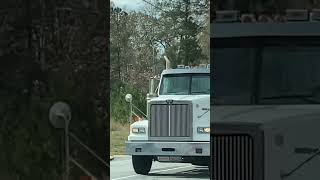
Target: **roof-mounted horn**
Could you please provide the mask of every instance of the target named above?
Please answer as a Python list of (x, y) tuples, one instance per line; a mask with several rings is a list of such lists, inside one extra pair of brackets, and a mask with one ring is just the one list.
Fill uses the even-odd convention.
[(239, 20), (239, 16), (240, 12), (235, 10), (225, 10), (221, 11), (216, 11), (216, 17), (215, 21), (218, 22), (238, 22)]
[(256, 22), (256, 18), (254, 14), (242, 14), (240, 20), (241, 18), (241, 22), (246, 23), (251, 23)]
[(310, 20), (315, 21), (320, 21), (320, 9), (313, 9), (310, 13)]
[(263, 23), (268, 22), (273, 22), (273, 19), (270, 17), (266, 15), (260, 15), (258, 18), (258, 22), (265, 22)]
[(286, 12), (286, 19), (289, 21), (308, 21), (309, 19), (309, 14), (308, 10), (304, 9), (287, 9)]

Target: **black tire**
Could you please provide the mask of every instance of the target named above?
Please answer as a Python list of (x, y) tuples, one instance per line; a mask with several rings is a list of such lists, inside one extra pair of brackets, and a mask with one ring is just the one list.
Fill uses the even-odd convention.
[(150, 171), (152, 164), (153, 159), (152, 156), (132, 156), (132, 162), (134, 170), (137, 174), (147, 175)]

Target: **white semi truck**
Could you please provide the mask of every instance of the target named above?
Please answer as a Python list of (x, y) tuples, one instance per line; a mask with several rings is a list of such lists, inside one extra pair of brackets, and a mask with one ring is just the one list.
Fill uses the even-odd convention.
[[(212, 168), (211, 179), (218, 180), (311, 180), (320, 179), (320, 161), (319, 157), (320, 151), (320, 57), (320, 10), (287, 10), (283, 12), (283, 21), (278, 21), (276, 16), (270, 15), (266, 18), (262, 16), (258, 17), (254, 14), (249, 16), (238, 11), (217, 11), (211, 30), (211, 57), (215, 61), (211, 63), (214, 76), (211, 82), (214, 86), (211, 104), (211, 140)], [(266, 22), (262, 19), (270, 19)]]
[[(173, 162), (190, 163), (197, 165), (208, 166), (210, 161), (210, 76), (210, 65), (203, 64), (197, 67), (192, 67), (180, 65), (175, 69), (167, 69), (162, 72), (159, 84), (154, 92), (154, 79), (151, 79), (150, 91), (147, 98), (147, 119), (132, 123), (130, 127), (130, 134), (126, 143), (126, 154), (132, 155), (132, 161), (133, 167), (136, 173), (146, 175), (149, 173), (153, 161), (166, 162)], [(133, 98), (128, 95), (127, 99)]]

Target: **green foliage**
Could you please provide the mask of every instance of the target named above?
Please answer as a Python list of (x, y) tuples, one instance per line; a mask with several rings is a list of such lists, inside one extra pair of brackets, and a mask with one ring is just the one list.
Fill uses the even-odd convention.
[[(97, 129), (95, 123), (96, 116), (95, 111), (96, 107), (93, 101), (91, 100), (93, 95), (85, 87), (88, 82), (85, 78), (83, 84), (76, 84), (76, 79), (68, 79), (66, 73), (60, 72), (50, 73), (49, 80), (49, 89), (46, 95), (41, 98), (37, 95), (32, 94), (29, 104), (19, 103), (22, 99), (18, 98), (14, 99), (14, 96), (8, 97), (9, 99), (13, 99), (14, 109), (5, 111), (8, 113), (5, 116), (8, 121), (2, 124), (0, 136), (0, 147), (2, 151), (2, 156), (0, 156), (0, 162), (6, 162), (3, 168), (12, 176), (16, 176), (22, 179), (46, 179), (51, 180), (60, 179), (62, 171), (61, 167), (63, 146), (61, 140), (64, 131), (53, 128), (48, 119), (48, 111), (51, 105), (57, 101), (64, 101), (71, 105), (73, 117), (70, 126), (71, 130), (90, 146), (92, 147), (94, 136), (93, 132)], [(86, 167), (95, 166), (90, 164), (92, 160), (86, 163)], [(0, 168), (4, 164), (0, 163)], [(71, 145), (71, 151), (74, 149)]]
[[(163, 26), (163, 28), (157, 28), (160, 29), (165, 29), (165, 31), (159, 32), (158, 37), (164, 41), (163, 44), (166, 44), (165, 49), (165, 53), (169, 58), (172, 62), (172, 65), (175, 66), (178, 64), (193, 65), (199, 64), (204, 58), (206, 63), (209, 63), (209, 59), (203, 52), (200, 39), (200, 35), (205, 27), (210, 25), (205, 23), (205, 19), (208, 14), (208, 8), (206, 0), (179, 0), (174, 2), (169, 0), (163, 0), (161, 1), (157, 1), (156, 3), (159, 8), (159, 22), (158, 26)], [(209, 38), (208, 33), (205, 37)]]
[(62, 133), (54, 129), (50, 124), (48, 120), (48, 109), (50, 106), (50, 99), (44, 99), (40, 101), (33, 98), (29, 107), (21, 106), (19, 107), (19, 111), (10, 111), (8, 115), (11, 120), (5, 127), (0, 135), (1, 142), (0, 145), (4, 158), (2, 162), (6, 162), (6, 168), (8, 173), (19, 177), (22, 179), (57, 179), (60, 175), (61, 169), (59, 169), (61, 163), (60, 160), (60, 142), (59, 138)]
[(165, 64), (163, 58), (164, 55), (168, 56), (173, 66), (180, 64), (190, 65), (209, 62), (208, 53), (203, 51), (204, 48), (209, 48), (209, 43), (199, 39), (209, 39), (209, 33), (201, 35), (205, 26), (208, 28), (209, 24), (205, 24), (206, 17), (209, 17), (208, 8), (208, 0), (181, 0), (175, 1), (167, 0), (155, 1), (150, 1), (154, 6), (149, 7), (145, 4), (146, 8), (144, 12), (127, 12), (111, 4), (110, 24), (111, 28), (110, 36), (111, 48), (110, 55), (111, 59), (110, 63), (111, 71), (110, 75), (111, 81), (111, 116), (114, 121), (124, 123), (128, 122), (129, 114), (129, 106), (124, 98), (127, 93), (133, 94), (133, 104), (146, 113), (146, 94), (148, 90), (148, 81), (150, 77), (157, 75), (162, 72)]
[[(96, 152), (101, 158), (106, 156), (106, 146), (109, 138), (105, 128), (109, 122), (106, 106), (108, 101), (108, 87), (107, 56), (106, 25), (105, 1), (97, 0), (97, 8), (93, 9), (94, 2), (87, 3), (91, 7), (83, 7), (83, 3), (66, 1), (9, 1), (1, 1), (2, 5), (6, 5), (3, 9), (3, 16), (6, 20), (1, 25), (1, 49), (0, 56), (1, 60), (0, 73), (0, 179), (16, 180), (21, 179), (43, 179), (54, 180), (61, 179), (63, 154), (63, 147), (61, 137), (64, 132), (53, 128), (48, 119), (48, 112), (51, 105), (57, 101), (65, 101), (72, 107), (72, 120), (69, 129)], [(74, 154), (75, 148), (72, 143), (70, 149), (75, 159), (85, 161), (84, 167), (91, 169), (93, 174), (99, 177), (103, 173), (108, 173), (106, 167), (99, 166), (95, 161), (86, 159), (88, 155)], [(79, 177), (83, 172), (74, 173), (80, 168), (71, 168), (71, 176)], [(94, 12), (95, 13), (81, 13), (84, 12)]]

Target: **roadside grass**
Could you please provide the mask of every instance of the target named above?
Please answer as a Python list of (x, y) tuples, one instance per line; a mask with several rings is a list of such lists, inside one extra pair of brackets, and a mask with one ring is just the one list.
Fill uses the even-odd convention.
[(125, 145), (125, 141), (126, 141), (129, 134), (129, 124), (126, 124), (124, 125), (118, 122), (111, 120), (110, 129), (111, 134), (110, 135), (110, 154), (111, 156), (118, 155), (124, 155)]

